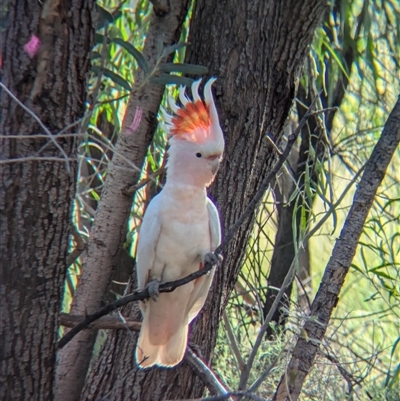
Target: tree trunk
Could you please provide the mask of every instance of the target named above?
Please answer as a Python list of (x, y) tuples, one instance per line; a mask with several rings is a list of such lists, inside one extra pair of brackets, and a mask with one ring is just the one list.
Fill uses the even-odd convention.
[[(224, 159), (216, 181), (211, 188), (211, 195), (220, 209), (225, 230), (235, 222), (254, 195), (264, 177), (270, 170), (274, 160), (273, 151), (264, 137), (269, 134), (279, 141), (283, 126), (288, 115), (296, 89), (295, 82), (298, 77), (306, 51), (326, 4), (325, 0), (310, 0), (300, 3), (293, 0), (288, 2), (255, 0), (243, 2), (212, 1), (198, 0), (195, 4), (191, 23), (187, 62), (206, 65), (211, 73), (219, 78), (215, 85), (217, 104), (226, 139), (226, 147)], [(153, 368), (147, 371), (139, 370), (134, 366), (133, 355), (137, 336), (131, 333), (120, 331), (110, 333), (87, 381), (82, 400), (98, 399), (102, 397), (112, 400), (138, 399), (142, 401), (200, 397), (205, 387), (185, 363), (174, 369)], [(191, 329), (191, 341), (199, 345), (206, 360), (210, 361), (216, 338), (218, 324), (228, 296), (235, 283), (252, 226), (253, 218), (249, 218), (239, 230), (225, 253), (225, 261), (216, 273), (212, 289), (205, 306)], [(129, 305), (122, 311), (125, 316), (138, 317), (137, 305)], [(131, 281), (130, 290), (135, 285)]]
[(363, 175), (355, 193), (352, 206), (348, 214), (339, 238), (336, 242), (329, 261), (326, 267), (319, 289), (311, 306), (310, 317), (306, 322), (292, 354), (291, 360), (281, 379), (273, 399), (277, 401), (297, 401), (306, 377), (310, 371), (319, 347), (323, 340), (332, 313), (339, 299), (339, 295), (357, 248), (367, 216), (375, 198), (376, 192), (384, 177), (388, 166), (400, 141), (400, 96), (386, 123), (383, 132), (368, 161)]
[[(71, 313), (81, 315), (96, 311), (104, 300), (110, 282), (113, 269), (121, 269), (121, 260), (127, 265), (123, 247), (126, 239), (127, 225), (132, 205), (132, 197), (125, 191), (137, 183), (156, 125), (156, 115), (164, 90), (163, 86), (149, 83), (143, 86), (143, 71), (138, 71), (135, 78), (135, 86), (129, 102), (122, 129), (116, 144), (113, 157), (104, 185), (101, 198), (97, 208), (82, 272), (72, 305)], [(79, 399), (91, 359), (96, 332), (91, 329), (81, 332), (58, 353), (58, 359), (56, 383), (56, 401), (71, 401)], [(155, 68), (160, 55), (160, 45), (166, 47), (178, 42), (182, 24), (187, 12), (188, 0), (175, 0), (168, 3), (156, 3), (164, 9), (153, 7), (151, 18), (143, 51), (143, 55), (148, 63), (150, 71)], [(133, 121), (137, 108), (141, 108), (142, 116), (140, 124), (134, 133), (129, 128)]]
[(0, 157), (1, 173), (0, 206), (0, 253), (1, 257), (0, 282), (0, 336), (1, 340), (0, 361), (0, 400), (52, 400), (58, 320), (66, 268), (71, 207), (76, 181), (76, 160), (70, 159), (68, 172), (65, 156), (76, 158), (76, 140), (71, 137), (57, 139), (58, 149), (49, 137), (83, 117), (86, 88), (86, 76), (90, 65), (88, 56), (94, 35), (94, 1), (74, 0), (69, 2), (47, 1), (10, 0), (2, 7), (4, 28), (1, 32), (0, 50), (1, 82), (12, 94), (35, 114), (48, 129), (48, 136), (35, 119), (2, 87), (0, 97)]

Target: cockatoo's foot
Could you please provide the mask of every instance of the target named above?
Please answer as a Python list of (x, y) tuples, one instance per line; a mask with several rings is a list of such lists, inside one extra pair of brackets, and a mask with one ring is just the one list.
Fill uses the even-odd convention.
[(200, 358), (204, 358), (202, 354), (201, 347), (199, 345), (192, 342), (189, 342), (189, 346), (194, 353), (194, 354)]
[(215, 254), (214, 252), (210, 252), (210, 253), (205, 254), (204, 258), (204, 262), (212, 264), (213, 266), (218, 264), (222, 262), (223, 258), (220, 254)]
[(148, 290), (150, 297), (155, 301), (157, 301), (159, 294), (159, 288), (160, 282), (158, 279), (154, 279), (148, 282), (146, 287)]

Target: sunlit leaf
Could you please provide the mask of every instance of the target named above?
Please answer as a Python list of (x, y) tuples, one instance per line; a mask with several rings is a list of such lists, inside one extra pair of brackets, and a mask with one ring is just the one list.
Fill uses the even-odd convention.
[(204, 75), (208, 73), (208, 68), (203, 66), (193, 64), (177, 63), (165, 63), (160, 65), (159, 70), (160, 68), (160, 71), (168, 73), (173, 72), (177, 72), (185, 74), (196, 75)]
[(164, 57), (168, 56), (173, 53), (177, 50), (184, 47), (188, 45), (189, 44), (184, 42), (180, 42), (178, 43), (164, 48), (162, 53), (162, 57)]
[(131, 91), (131, 84), (122, 77), (119, 75), (110, 70), (105, 68), (101, 68), (97, 66), (92, 66), (92, 71), (98, 74), (102, 73), (102, 75), (106, 76), (106, 77), (111, 79), (113, 82), (121, 86), (126, 89), (126, 90)]
[(160, 76), (156, 77), (152, 77), (150, 78), (150, 82), (161, 85), (171, 85), (171, 84), (175, 85), (190, 86), (193, 82), (194, 80), (190, 78), (167, 74), (160, 74)]
[(127, 42), (120, 38), (115, 38), (111, 41), (121, 46), (122, 47), (130, 54), (135, 58), (137, 62), (139, 67), (146, 73), (149, 71), (149, 67), (147, 62), (141, 52), (138, 51), (133, 45), (128, 42)]
[(114, 17), (106, 10), (102, 7), (97, 4), (98, 13), (97, 28), (96, 26), (97, 30), (98, 30), (104, 27), (106, 24), (115, 22), (114, 21)]

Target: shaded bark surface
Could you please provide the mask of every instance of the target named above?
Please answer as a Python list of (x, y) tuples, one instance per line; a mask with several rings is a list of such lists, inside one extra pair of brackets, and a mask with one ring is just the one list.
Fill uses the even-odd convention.
[[(225, 155), (220, 172), (210, 192), (220, 210), (225, 231), (235, 222), (254, 195), (261, 181), (271, 168), (274, 160), (273, 152), (265, 138), (266, 134), (272, 134), (276, 141), (280, 139), (282, 128), (288, 115), (296, 89), (295, 84), (307, 48), (327, 2), (320, 0), (311, 0), (300, 3), (294, 0), (290, 2), (253, 0), (242, 2), (211, 2), (200, 0), (195, 2), (190, 32), (187, 62), (207, 65), (211, 75), (217, 76), (218, 80), (214, 86), (218, 110), (226, 141)], [(132, 399), (144, 401), (200, 397), (205, 387), (185, 363), (173, 369), (153, 368), (147, 371), (138, 371), (134, 365), (133, 354), (137, 338), (136, 334), (120, 331), (110, 333), (87, 381), (82, 400), (93, 400), (107, 397), (110, 401)], [(225, 261), (216, 273), (212, 289), (205, 306), (191, 328), (191, 341), (199, 345), (206, 360), (211, 361), (220, 316), (228, 296), (235, 283), (253, 220), (251, 216), (238, 232), (225, 254)], [(124, 316), (139, 317), (137, 305), (129, 305), (123, 311)], [(128, 292), (135, 285), (131, 282)]]
[(298, 339), (287, 369), (281, 379), (276, 393), (273, 400), (280, 401), (294, 401), (298, 399), (305, 380), (312, 367), (316, 355), (324, 337), (331, 315), (339, 300), (339, 295), (357, 248), (358, 244), (367, 216), (374, 201), (377, 190), (385, 175), (387, 168), (400, 141), (400, 96), (387, 121), (381, 136), (368, 161), (363, 175), (355, 193), (352, 205), (345, 222), (339, 238), (336, 242), (330, 259), (326, 267), (320, 286), (312, 304), (310, 314), (313, 319), (308, 319), (304, 325), (304, 335)]
[[(98, 204), (80, 279), (72, 304), (71, 313), (81, 315), (94, 312), (99, 309), (106, 296), (114, 269), (122, 270), (121, 263), (133, 270), (129, 259), (122, 249), (126, 239), (127, 226), (132, 204), (132, 197), (124, 192), (137, 183), (156, 125), (156, 116), (164, 90), (163, 86), (149, 83), (143, 85), (143, 71), (137, 71), (133, 90), (124, 119), (121, 132), (118, 137), (102, 193), (101, 200)], [(73, 401), (79, 399), (91, 359), (96, 332), (92, 330), (82, 331), (58, 353), (55, 401)], [(155, 67), (160, 55), (160, 48), (167, 47), (179, 40), (182, 24), (187, 12), (188, 0), (176, 0), (169, 3), (157, 3), (161, 8), (153, 8), (144, 46), (143, 53), (151, 71)], [(133, 121), (137, 108), (141, 108), (142, 116), (139, 127), (133, 132), (129, 127)]]
[[(0, 399), (9, 401), (16, 400), (52, 400), (58, 320), (66, 268), (71, 202), (74, 196), (76, 179), (76, 161), (70, 161), (71, 173), (67, 172), (61, 153), (47, 138), (10, 138), (9, 135), (27, 135), (44, 134), (38, 123), (2, 89), (0, 89), (0, 305)], [(67, 2), (10, 0), (2, 7), (4, 27), (0, 33), (1, 81), (19, 100), (38, 116), (51, 133), (55, 134), (83, 116), (86, 90), (86, 75), (90, 65), (88, 56), (94, 35), (94, 1), (74, 0)], [(76, 158), (76, 140), (69, 138), (64, 138), (57, 141), (69, 157)], [(33, 34), (40, 39), (40, 46), (35, 56), (31, 59), (24, 50), (24, 46), (30, 39)], [(43, 160), (26, 160), (30, 157), (43, 157)], [(38, 152), (46, 143), (50, 143), (43, 151)], [(60, 161), (52, 161), (47, 158), (60, 158)]]

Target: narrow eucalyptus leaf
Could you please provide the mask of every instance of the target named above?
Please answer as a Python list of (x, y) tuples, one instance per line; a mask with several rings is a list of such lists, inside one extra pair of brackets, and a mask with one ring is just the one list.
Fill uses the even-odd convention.
[(167, 74), (162, 74), (159, 76), (150, 78), (150, 82), (155, 84), (164, 85), (168, 85), (172, 84), (176, 85), (189, 86), (193, 83), (194, 80), (190, 78)]
[(99, 74), (100, 73), (110, 79), (115, 83), (121, 86), (127, 90), (127, 91), (131, 91), (131, 84), (126, 80), (119, 75), (110, 70), (105, 68), (101, 69), (101, 68), (97, 66), (92, 66), (92, 71)]
[(208, 68), (200, 65), (191, 64), (177, 63), (165, 63), (160, 65), (159, 69), (163, 72), (169, 73), (170, 72), (178, 72), (186, 74), (197, 75), (204, 75), (208, 73)]
[(175, 51), (188, 45), (188, 43), (184, 42), (180, 42), (178, 43), (164, 48), (162, 53), (162, 57), (165, 57), (175, 52)]
[(121, 46), (122, 47), (130, 54), (135, 58), (140, 68), (146, 73), (149, 71), (149, 67), (144, 57), (141, 52), (138, 51), (133, 45), (128, 42), (127, 42), (120, 38), (115, 38), (111, 41)]
[(94, 39), (94, 43), (97, 44), (103, 44), (104, 40), (104, 35), (96, 33), (95, 34)]
[(97, 5), (98, 13), (97, 30), (98, 30), (104, 27), (107, 23), (111, 23), (114, 22), (114, 18), (108, 11), (101, 7), (102, 6)]
[(97, 59), (101, 57), (101, 54), (99, 52), (93, 51), (91, 54), (91, 60), (93, 60)]

